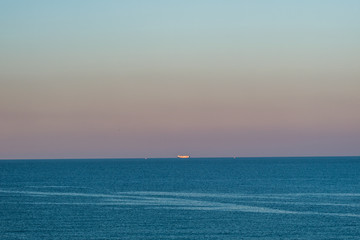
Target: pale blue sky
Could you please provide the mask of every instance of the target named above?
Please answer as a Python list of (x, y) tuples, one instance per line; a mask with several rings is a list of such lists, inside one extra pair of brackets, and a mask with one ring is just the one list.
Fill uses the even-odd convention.
[(129, 1), (0, 1), (0, 158), (73, 157), (113, 157), (174, 156), (178, 153), (187, 153), (196, 156), (226, 156), (359, 155), (360, 127), (360, 1)]

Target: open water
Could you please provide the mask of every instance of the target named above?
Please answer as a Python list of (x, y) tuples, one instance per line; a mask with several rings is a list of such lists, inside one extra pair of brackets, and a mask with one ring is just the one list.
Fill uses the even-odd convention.
[(207, 239), (295, 239), (299, 240), (360, 239), (360, 157), (306, 157), (302, 158), (236, 158), (146, 159), (94, 159), (72, 160), (0, 160), (0, 240), (24, 239), (29, 240), (48, 239), (61, 240), (122, 239), (126, 240), (135, 239), (192, 239), (196, 240)]

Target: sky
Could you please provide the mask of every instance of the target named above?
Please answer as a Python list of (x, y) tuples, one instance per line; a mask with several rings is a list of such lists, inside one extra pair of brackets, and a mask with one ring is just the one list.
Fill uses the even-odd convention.
[(360, 0), (305, 0), (301, 1), (283, 0), (205, 0), (99, 1), (61, 0), (3, 0), (0, 4), (0, 159), (27, 158), (93, 158), (174, 157), (179, 154), (188, 154), (195, 157), (310, 156), (360, 155)]

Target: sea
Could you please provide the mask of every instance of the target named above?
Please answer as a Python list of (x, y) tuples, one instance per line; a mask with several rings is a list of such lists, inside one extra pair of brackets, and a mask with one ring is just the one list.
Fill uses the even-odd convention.
[(188, 240), (219, 239), (230, 240), (271, 240), (275, 239), (298, 240), (309, 240), (360, 239), (360, 157), (274, 157), (270, 158), (200, 158), (178, 159), (174, 158), (150, 159), (89, 159), (39, 160), (0, 160), (0, 240), (40, 240), (45, 239), (60, 240), (143, 240), (179, 239)]

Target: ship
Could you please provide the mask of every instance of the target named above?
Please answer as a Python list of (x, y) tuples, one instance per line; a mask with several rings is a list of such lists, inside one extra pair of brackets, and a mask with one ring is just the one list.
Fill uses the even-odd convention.
[(178, 155), (177, 158), (190, 158), (190, 156), (188, 155)]

